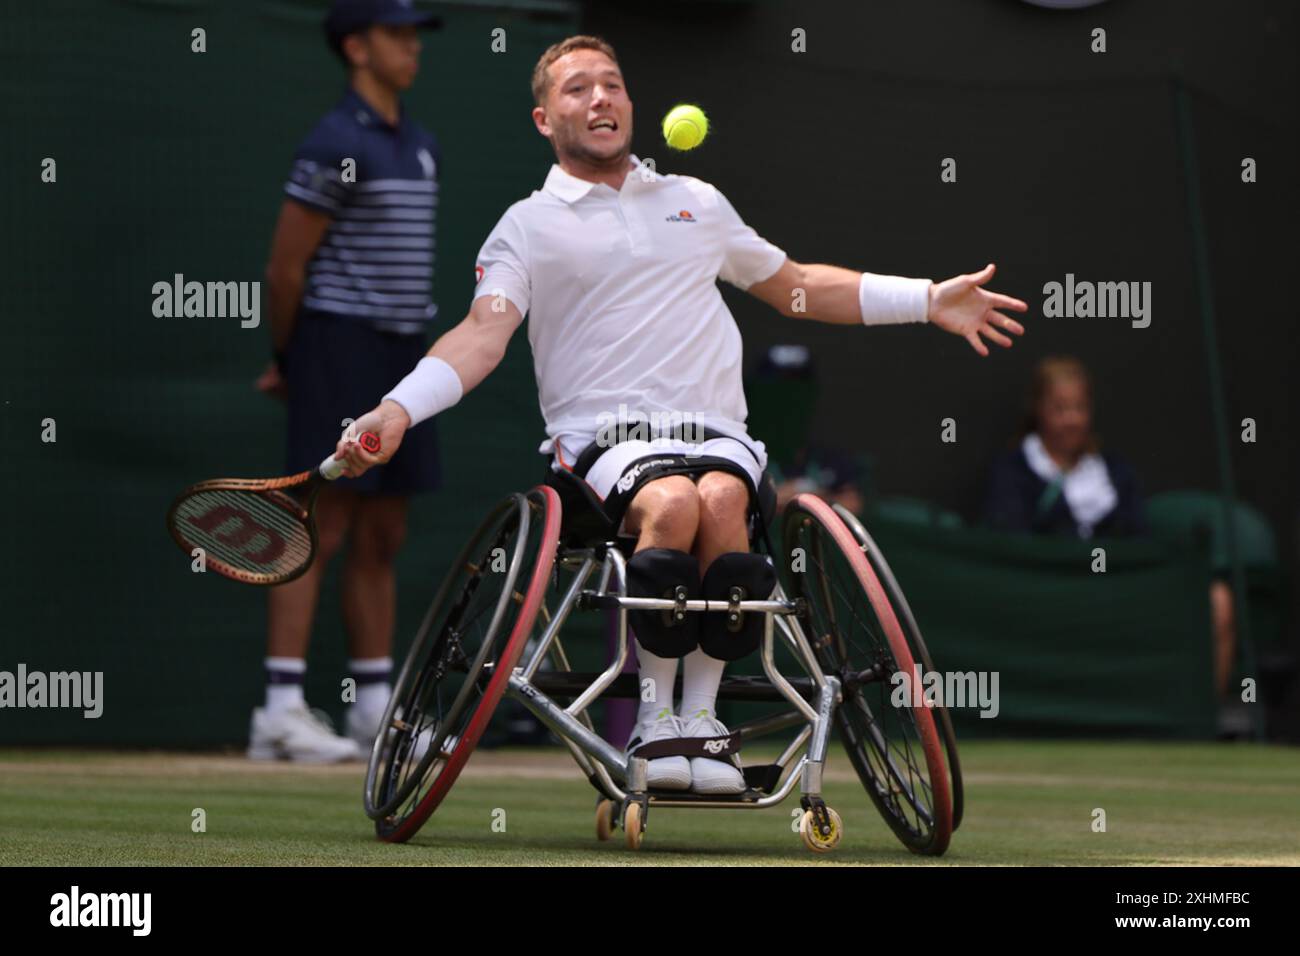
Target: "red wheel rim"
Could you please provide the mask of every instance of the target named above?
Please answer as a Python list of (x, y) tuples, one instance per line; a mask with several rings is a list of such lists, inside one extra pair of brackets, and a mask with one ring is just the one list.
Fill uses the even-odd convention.
[[(895, 663), (906, 673), (913, 675), (915, 662), (891, 603), (855, 537), (829, 505), (815, 495), (804, 493), (793, 498), (793, 503), (818, 521), (836, 544), (850, 565), (884, 631)], [(920, 852), (938, 856), (946, 850), (952, 831), (952, 804), (947, 768), (942, 745), (932, 711), (928, 705), (912, 708), (929, 775), (935, 815), (931, 840)]]
[(526, 645), (551, 575), (558, 539), (561, 516), (561, 506), (557, 493), (547, 486), (539, 485), (533, 490), (542, 493), (544, 513), (542, 536), (537, 558), (522, 604), (509, 638), (468, 726), (457, 742), (454, 751), (432, 786), (409, 815), (389, 833), (379, 836), (385, 842), (405, 842), (415, 834), (446, 797), (484, 732), (504, 693), (510, 677)]

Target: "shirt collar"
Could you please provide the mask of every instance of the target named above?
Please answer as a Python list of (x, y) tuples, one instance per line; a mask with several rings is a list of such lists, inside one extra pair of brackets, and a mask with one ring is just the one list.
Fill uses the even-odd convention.
[(398, 107), (399, 113), (398, 125), (392, 125), (353, 89), (349, 87), (344, 94), (341, 104), (354, 121), (366, 128), (377, 128), (394, 131), (404, 125), (406, 121), (406, 112), (399, 99)]
[[(543, 191), (548, 192), (567, 203), (572, 204), (582, 199), (594, 188), (600, 184), (581, 179), (566, 172), (557, 164), (553, 164), (543, 186)], [(624, 186), (638, 176), (641, 162), (635, 155), (630, 155), (628, 172), (624, 182)], [(662, 177), (655, 173), (656, 180)]]
[(1100, 467), (1104, 473), (1105, 467), (1103, 459), (1096, 453), (1084, 453), (1070, 471), (1064, 473), (1048, 453), (1040, 436), (1035, 432), (1027, 435), (1022, 442), (1022, 451), (1027, 462), (1032, 470), (1045, 481), (1050, 482), (1062, 476), (1069, 478), (1094, 472)]

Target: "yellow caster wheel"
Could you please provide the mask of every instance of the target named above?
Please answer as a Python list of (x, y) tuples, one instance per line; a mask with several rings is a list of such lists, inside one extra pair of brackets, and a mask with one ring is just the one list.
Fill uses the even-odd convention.
[(633, 850), (639, 850), (642, 840), (643, 812), (640, 803), (629, 803), (624, 813), (623, 824), (627, 848)]
[(799, 831), (805, 845), (812, 851), (816, 853), (827, 853), (833, 850), (839, 843), (843, 834), (843, 827), (842, 820), (838, 813), (827, 806), (826, 810), (830, 825), (830, 833), (825, 835), (821, 834), (815, 825), (812, 810), (805, 811), (800, 821)]
[(615, 803), (610, 800), (601, 798), (597, 802), (595, 819), (596, 827), (596, 836), (599, 841), (606, 841), (610, 839), (614, 825)]

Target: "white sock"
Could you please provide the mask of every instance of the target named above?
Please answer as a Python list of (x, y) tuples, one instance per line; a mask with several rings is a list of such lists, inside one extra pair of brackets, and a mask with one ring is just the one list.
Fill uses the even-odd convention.
[(267, 679), (265, 710), (269, 713), (278, 713), (286, 710), (305, 707), (303, 684), (306, 667), (305, 658), (268, 657), (264, 660)]
[(356, 697), (355, 704), (365, 710), (381, 711), (386, 707), (391, 694), (391, 685), (390, 680), (393, 663), (391, 657), (362, 659), (350, 659), (348, 663), (353, 678), (356, 682)]
[(701, 710), (706, 711), (710, 717), (716, 716), (716, 698), (726, 662), (709, 656), (698, 647), (683, 659), (683, 690), (681, 703), (678, 713), (681, 718), (689, 719), (698, 715)]
[[(672, 697), (678, 662), (677, 658), (662, 658), (649, 652), (637, 641), (637, 648), (639, 667), (640, 700), (637, 717), (637, 723), (653, 719), (666, 709), (672, 713)], [(647, 695), (653, 699), (646, 700)]]

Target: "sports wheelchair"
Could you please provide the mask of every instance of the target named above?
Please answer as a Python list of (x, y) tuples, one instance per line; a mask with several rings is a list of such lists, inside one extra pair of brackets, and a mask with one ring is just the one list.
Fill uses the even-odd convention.
[[(782, 527), (783, 554), (776, 553), (768, 536), (777, 498), (771, 478), (765, 472), (748, 517), (752, 550), (770, 555), (781, 581), (767, 600), (677, 600), (627, 596), (626, 564), (636, 541), (618, 533), (589, 484), (567, 471), (550, 471), (543, 484), (501, 500), (461, 550), (424, 617), (398, 678), (368, 763), (364, 805), (381, 841), (405, 842), (419, 830), (449, 793), (504, 695), (517, 700), (558, 736), (597, 792), (596, 836), (605, 841), (621, 826), (628, 849), (640, 848), (651, 807), (757, 809), (779, 805), (798, 783), (802, 810), (798, 831), (809, 850), (828, 853), (842, 840), (843, 820), (822, 798), (823, 770), (834, 733), (871, 799), (899, 840), (917, 854), (942, 855), (963, 814), (962, 778), (950, 717), (940, 704), (900, 708), (891, 703), (894, 673), (935, 670), (914, 618), (880, 550), (855, 516), (810, 494), (799, 494), (786, 507)], [(645, 758), (624, 753), (597, 734), (587, 709), (600, 698), (639, 698), (637, 674), (623, 673), (629, 654), (630, 610), (764, 615), (760, 675), (723, 676), (717, 699), (773, 703), (778, 709), (732, 728), (739, 741), (795, 730), (774, 763), (743, 766), (744, 792), (727, 796), (647, 789)], [(560, 633), (573, 612), (616, 613), (616, 650), (605, 671), (573, 672)], [(785, 676), (778, 668), (778, 652), (785, 666), (796, 665), (803, 675)]]

